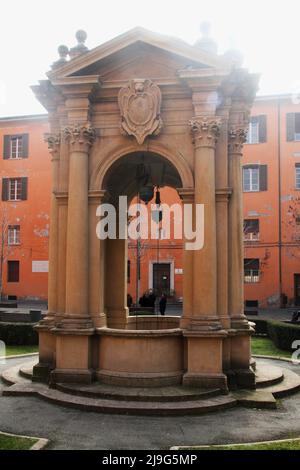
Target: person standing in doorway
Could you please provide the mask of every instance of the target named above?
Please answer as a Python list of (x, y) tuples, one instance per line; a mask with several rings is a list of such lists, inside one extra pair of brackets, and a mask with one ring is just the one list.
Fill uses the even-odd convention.
[(161, 315), (165, 315), (165, 313), (167, 302), (167, 298), (165, 294), (162, 294), (162, 295), (159, 302), (159, 307), (160, 313)]

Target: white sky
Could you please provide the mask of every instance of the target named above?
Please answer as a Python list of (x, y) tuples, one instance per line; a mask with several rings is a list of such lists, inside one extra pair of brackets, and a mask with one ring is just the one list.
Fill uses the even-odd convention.
[(221, 53), (233, 45), (241, 50), (245, 59), (244, 64), (250, 71), (262, 73), (259, 94), (268, 94), (300, 91), (300, 65), (299, 38), (300, 0), (275, 1), (267, 0), (211, 0), (207, 1), (195, 0), (83, 0), (9, 0), (1, 3), (0, 13), (1, 17), (0, 39), (1, 51), (0, 96), (0, 116), (41, 113), (45, 112), (44, 108), (38, 103), (29, 87), (45, 77), (45, 72), (50, 69), (51, 63), (58, 58), (57, 45), (64, 44), (71, 48), (76, 43), (74, 35), (76, 30), (85, 29), (88, 34), (87, 47), (92, 48), (136, 26), (142, 26), (154, 31), (178, 37), (193, 45), (199, 36), (199, 26), (202, 21), (210, 20), (212, 27), (212, 35), (216, 40)]

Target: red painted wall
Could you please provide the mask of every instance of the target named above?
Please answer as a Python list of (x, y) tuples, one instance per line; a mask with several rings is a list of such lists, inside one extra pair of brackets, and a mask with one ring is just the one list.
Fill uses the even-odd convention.
[[(48, 261), (48, 251), (51, 177), (50, 156), (43, 140), (43, 135), (48, 129), (47, 120), (46, 117), (38, 119), (23, 118), (0, 120), (0, 177), (2, 186), (2, 178), (28, 177), (28, 198), (24, 201), (1, 201), (1, 211), (6, 210), (8, 220), (10, 225), (20, 225), (20, 238), (21, 244), (17, 246), (11, 246), (8, 250), (8, 260), (20, 260), (20, 277), (19, 282), (7, 282), (7, 262), (4, 266), (4, 279), (3, 292), (7, 295), (15, 295), (19, 298), (30, 298), (47, 299), (47, 273), (40, 273), (32, 272), (32, 261)], [(28, 158), (16, 159), (3, 159), (3, 145), (4, 135), (21, 134), (29, 133), (29, 151)]]

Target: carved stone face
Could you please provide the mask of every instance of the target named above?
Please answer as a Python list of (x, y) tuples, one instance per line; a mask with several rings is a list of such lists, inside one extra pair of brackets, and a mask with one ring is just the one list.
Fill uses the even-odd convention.
[(143, 92), (144, 90), (144, 83), (142, 82), (136, 82), (135, 85), (135, 91), (138, 92)]

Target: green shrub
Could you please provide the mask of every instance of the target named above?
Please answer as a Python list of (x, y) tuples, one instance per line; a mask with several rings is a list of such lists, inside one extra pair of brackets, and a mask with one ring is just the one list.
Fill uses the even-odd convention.
[(37, 332), (33, 328), (34, 324), (30, 323), (10, 323), (0, 322), (0, 340), (4, 341), (6, 345), (38, 345), (38, 336)]
[(268, 324), (267, 320), (257, 319), (253, 320), (251, 319), (255, 325), (255, 335), (268, 335)]
[(272, 320), (268, 320), (267, 325), (268, 335), (273, 342), (278, 348), (283, 350), (292, 351), (292, 343), (296, 340), (300, 340), (300, 326)]

